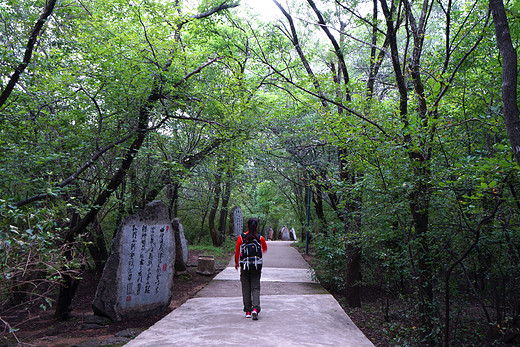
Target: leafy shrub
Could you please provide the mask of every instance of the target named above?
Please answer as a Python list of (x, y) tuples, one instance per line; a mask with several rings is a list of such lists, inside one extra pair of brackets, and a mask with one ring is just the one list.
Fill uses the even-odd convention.
[(345, 242), (345, 237), (333, 231), (327, 235), (323, 234), (313, 234), (313, 240), (315, 255), (314, 259), (315, 263), (313, 267), (314, 271), (314, 277), (329, 290), (335, 292), (339, 292), (344, 289), (345, 281), (345, 277), (344, 276), (346, 263)]
[(32, 211), (22, 211), (9, 205), (4, 201), (0, 201), (0, 216), (2, 217), (0, 237), (0, 279), (0, 297), (2, 309), (15, 305), (33, 304), (38, 303), (41, 308), (46, 309), (51, 306), (53, 301), (52, 297), (64, 273), (76, 274), (81, 262), (82, 257), (75, 256), (72, 262), (66, 262), (60, 249), (61, 239), (58, 226), (53, 222), (53, 216), (51, 212), (44, 208)]

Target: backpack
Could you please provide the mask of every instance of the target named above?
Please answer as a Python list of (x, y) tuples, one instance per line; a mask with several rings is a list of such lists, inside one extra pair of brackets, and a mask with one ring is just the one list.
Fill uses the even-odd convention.
[(241, 234), (242, 239), (242, 243), (240, 247), (240, 262), (241, 270), (246, 271), (257, 270), (261, 270), (263, 262), (262, 255), (262, 247), (259, 241), (254, 238), (250, 241), (246, 243), (246, 234)]

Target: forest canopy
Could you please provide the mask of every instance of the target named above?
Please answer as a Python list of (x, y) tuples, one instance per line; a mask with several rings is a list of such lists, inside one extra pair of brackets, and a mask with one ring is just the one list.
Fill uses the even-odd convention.
[[(321, 282), (342, 296), (347, 306), (361, 307), (364, 288), (377, 287), (389, 297), (408, 301), (418, 327), (405, 333), (408, 344), (428, 346), (480, 341), (490, 332), (502, 343), (520, 334), (520, 132), (517, 85), (520, 5), (515, 1), (389, 0), (271, 0), (278, 13), (272, 18), (255, 15), (240, 1), (7, 0), (0, 4), (0, 251), (0, 295), (2, 307), (26, 303), (38, 296), (64, 320), (83, 272), (101, 271), (108, 256), (110, 242), (122, 219), (141, 210), (148, 203), (159, 198), (171, 207), (171, 218), (181, 218), (189, 244), (208, 243), (220, 248), (231, 240), (228, 210), (240, 205), (246, 217), (259, 217), (261, 231), (294, 228), (303, 241), (308, 231), (318, 264), (316, 271)], [(474, 335), (466, 324), (474, 311), (478, 311)]]

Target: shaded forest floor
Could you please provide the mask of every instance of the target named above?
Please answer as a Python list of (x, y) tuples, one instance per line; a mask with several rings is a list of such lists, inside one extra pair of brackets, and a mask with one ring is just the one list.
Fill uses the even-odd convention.
[[(22, 308), (3, 311), (0, 316), (12, 326), (20, 343), (5, 328), (0, 333), (0, 346), (79, 346), (83, 347), (106, 346), (121, 346), (191, 298), (211, 281), (214, 276), (206, 276), (195, 273), (198, 257), (202, 252), (189, 250), (188, 271), (184, 274), (175, 278), (173, 299), (167, 311), (160, 315), (124, 322), (113, 323), (108, 320), (93, 315), (91, 307), (99, 278), (92, 274), (85, 274), (72, 304), (71, 320), (58, 322), (53, 316), (53, 310), (43, 311), (37, 305), (29, 310)], [(401, 345), (418, 345), (414, 341), (414, 331), (417, 326), (417, 322), (410, 313), (414, 311), (410, 303), (403, 300), (387, 298), (381, 288), (363, 288), (362, 293), (363, 308), (349, 308), (344, 306), (342, 296), (332, 293), (353, 321), (377, 347)], [(514, 344), (492, 343), (501, 337), (488, 329), (481, 332), (474, 328), (480, 318), (477, 310), (473, 322), (462, 322), (459, 328), (468, 330), (457, 332), (463, 339), (456, 342), (458, 345), (499, 346), (517, 346)], [(226, 266), (231, 258), (231, 254), (216, 258), (216, 274)], [(309, 255), (302, 254), (306, 261), (312, 265), (313, 259), (312, 250)]]
[[(361, 291), (361, 297), (362, 307), (356, 308), (348, 307), (343, 296), (331, 290), (325, 283), (321, 283), (332, 294), (355, 324), (377, 347), (398, 346), (421, 346), (418, 328), (420, 324), (418, 317), (414, 314), (416, 301), (413, 293), (405, 293), (399, 296), (388, 294), (380, 287), (362, 286)], [(470, 298), (463, 302), (458, 302), (452, 297), (452, 316), (450, 335), (450, 345), (463, 346), (489, 346), (520, 347), (520, 332), (519, 328), (488, 324), (486, 317), (478, 303)], [(307, 256), (304, 249), (298, 249), (303, 257), (312, 268), (316, 260), (313, 256), (313, 250), (311, 246)], [(439, 346), (444, 344), (438, 342)]]
[(229, 264), (232, 254), (215, 257), (216, 271), (215, 275), (209, 276), (196, 273), (198, 257), (202, 252), (190, 250), (189, 255), (187, 273), (175, 277), (173, 299), (167, 310), (162, 314), (124, 322), (111, 322), (107, 319), (93, 315), (91, 306), (100, 276), (89, 273), (84, 274), (72, 304), (71, 320), (59, 321), (54, 318), (54, 309), (45, 311), (39, 308), (39, 303), (34, 305), (32, 309), (21, 308), (5, 310), (0, 314), (1, 318), (10, 324), (12, 328), (16, 330), (16, 338), (4, 328), (0, 332), (0, 346), (78, 346), (85, 347), (122, 345), (146, 329), (191, 298), (211, 281), (214, 276)]

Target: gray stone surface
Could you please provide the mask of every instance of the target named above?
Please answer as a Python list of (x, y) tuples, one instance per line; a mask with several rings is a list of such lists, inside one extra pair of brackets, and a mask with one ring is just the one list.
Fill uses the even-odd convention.
[(143, 332), (143, 329), (137, 328), (130, 328), (118, 332), (114, 334), (115, 337), (119, 337), (132, 338), (136, 337), (138, 335)]
[(288, 241), (290, 240), (290, 236), (289, 229), (285, 226), (281, 228), (279, 235), (279, 239), (284, 241)]
[[(268, 241), (268, 250), (264, 255), (265, 264), (262, 271), (261, 292), (261, 311), (258, 322), (244, 317), (240, 287), (239, 274), (234, 268), (233, 258), (227, 268), (213, 279), (209, 285), (188, 301), (127, 344), (131, 347), (142, 346), (254, 346), (330, 346), (361, 347), (373, 345), (355, 325), (345, 313), (336, 300), (317, 283), (312, 280), (306, 263), (295, 249), (291, 246), (292, 242)], [(277, 264), (273, 269), (266, 264)], [(292, 271), (291, 281), (287, 281), (288, 276)], [(251, 331), (258, 332), (251, 335)]]
[(210, 255), (202, 255), (198, 257), (197, 271), (196, 272), (203, 275), (213, 275), (215, 272), (215, 263), (214, 256)]
[(107, 261), (92, 304), (95, 313), (109, 318), (114, 321), (120, 321), (159, 313), (167, 308), (172, 298), (175, 254), (175, 238), (170, 220), (168, 207), (160, 201), (154, 201), (147, 205), (141, 213), (127, 217), (120, 225), (118, 231), (111, 244), (111, 253)]
[(185, 238), (183, 226), (179, 218), (175, 218), (172, 222), (172, 224), (175, 236), (176, 251), (175, 264), (175, 271), (181, 273), (187, 270), (188, 254), (188, 246), (186, 238)]
[(269, 227), (266, 232), (266, 240), (273, 240), (274, 236), (274, 230), (270, 227)]
[(242, 233), (244, 228), (243, 215), (240, 207), (236, 206), (235, 206), (231, 209), (230, 214), (230, 219), (231, 235), (233, 235), (236, 237)]
[(297, 240), (296, 232), (295, 232), (294, 228), (292, 228), (288, 231), (290, 232), (290, 236), (291, 240), (295, 241), (296, 240)]

